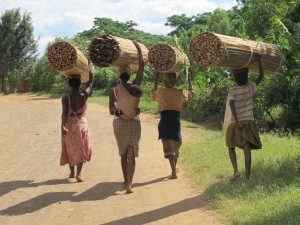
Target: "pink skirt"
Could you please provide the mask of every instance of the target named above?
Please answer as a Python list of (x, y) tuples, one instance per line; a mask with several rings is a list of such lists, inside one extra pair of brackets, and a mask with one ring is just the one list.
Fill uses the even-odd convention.
[(90, 139), (89, 137), (87, 119), (85, 113), (79, 117), (68, 117), (67, 123), (65, 127), (69, 130), (66, 136), (61, 138), (62, 148), (61, 152), (60, 165), (70, 164), (72, 167), (80, 163), (85, 163), (86, 161), (90, 161), (92, 152)]

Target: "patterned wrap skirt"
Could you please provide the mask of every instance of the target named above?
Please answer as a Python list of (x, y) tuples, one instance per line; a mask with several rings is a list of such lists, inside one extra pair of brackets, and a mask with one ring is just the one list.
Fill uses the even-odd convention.
[(228, 127), (226, 131), (226, 144), (228, 148), (233, 148), (238, 147), (242, 149), (243, 149), (244, 145), (248, 143), (250, 144), (252, 150), (253, 149), (260, 149), (263, 147), (262, 146), (258, 131), (254, 121), (250, 120), (245, 120), (247, 121), (240, 121), (242, 125), (241, 129), (237, 128), (236, 123), (231, 123)]
[(76, 116), (72, 117), (68, 117), (66, 128), (69, 130), (66, 136), (61, 138), (62, 147), (60, 161), (60, 165), (71, 164), (69, 165), (74, 166), (80, 163), (85, 163), (86, 161), (90, 161), (92, 153), (92, 149), (88, 129), (86, 114), (85, 113), (81, 116), (77, 117)]
[(122, 156), (127, 151), (130, 146), (133, 146), (134, 152), (135, 157), (138, 157), (139, 149), (139, 145), (141, 134), (141, 124), (139, 119), (134, 119), (126, 120), (119, 118), (113, 120), (113, 124), (114, 132), (118, 147), (119, 151), (119, 155)]

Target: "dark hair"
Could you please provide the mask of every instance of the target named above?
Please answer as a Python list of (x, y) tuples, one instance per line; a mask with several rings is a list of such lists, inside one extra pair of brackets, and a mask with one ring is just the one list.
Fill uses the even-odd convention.
[(236, 83), (240, 86), (242, 85), (246, 85), (248, 82), (248, 73), (244, 72), (246, 73), (239, 73), (235, 75), (234, 74), (234, 79)]
[(72, 89), (73, 88), (79, 89), (81, 82), (81, 80), (77, 78), (72, 78), (70, 79), (69, 80), (69, 85)]
[(130, 74), (126, 73), (128, 72), (124, 72), (119, 76), (122, 81), (124, 82), (128, 82), (128, 81), (130, 78)]
[(138, 97), (142, 95), (142, 90), (140, 86), (138, 85), (133, 84), (133, 86), (132, 84), (129, 90), (130, 94), (136, 97)]
[(164, 85), (165, 87), (169, 87), (170, 88), (175, 86), (176, 81), (177, 77), (176, 78), (176, 73), (165, 73), (164, 78)]
[(177, 75), (176, 77), (176, 73), (172, 72), (168, 73), (165, 73), (165, 77), (167, 77), (169, 79), (175, 79), (176, 81)]

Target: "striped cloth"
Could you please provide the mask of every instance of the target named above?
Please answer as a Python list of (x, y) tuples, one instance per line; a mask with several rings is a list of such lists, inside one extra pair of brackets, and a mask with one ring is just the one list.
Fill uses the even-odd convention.
[[(253, 111), (253, 97), (255, 92), (256, 94), (257, 88), (256, 83), (253, 83), (249, 85), (236, 86), (229, 89), (228, 94), (228, 100), (234, 100), (234, 102), (238, 119), (240, 121), (250, 120), (254, 120)], [(231, 119), (231, 123), (235, 122), (234, 118), (232, 116)]]
[(119, 118), (120, 119), (115, 119), (113, 120), (113, 124), (114, 132), (118, 147), (120, 156), (124, 154), (128, 149), (129, 146), (133, 146), (134, 150), (134, 153), (135, 157), (138, 157), (139, 149), (139, 143), (141, 135), (141, 124), (139, 119), (134, 119), (126, 120)]

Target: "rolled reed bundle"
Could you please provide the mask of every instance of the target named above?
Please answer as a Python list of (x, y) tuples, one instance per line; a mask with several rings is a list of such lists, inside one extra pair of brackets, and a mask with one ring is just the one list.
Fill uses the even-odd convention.
[[(110, 35), (98, 35), (93, 38), (90, 44), (88, 49), (90, 58), (94, 65), (100, 67), (119, 67), (130, 66), (134, 70), (138, 70), (138, 53), (136, 48), (132, 41), (127, 39), (122, 38)], [(138, 43), (141, 49), (145, 65), (148, 61), (148, 50), (142, 43)]]
[(73, 75), (80, 75), (81, 81), (82, 82), (87, 82), (89, 79), (89, 72), (88, 61), (81, 51), (80, 51), (75, 47), (69, 43), (68, 43), (64, 41), (60, 41), (51, 45), (48, 49), (48, 59), (50, 64), (55, 70), (69, 78)]
[(166, 73), (174, 72), (178, 75), (180, 71), (184, 70), (185, 66), (189, 66), (190, 64), (189, 60), (185, 53), (180, 50), (180, 49), (176, 48), (164, 43), (158, 43), (151, 48), (148, 53), (149, 63), (158, 71)]
[(264, 70), (264, 74), (272, 74), (276, 72), (280, 67), (282, 62), (281, 55), (279, 48), (275, 45), (270, 44), (262, 42), (258, 42), (249, 40), (244, 40), (240, 38), (223, 35), (218, 34), (210, 32), (204, 32), (195, 37), (190, 41), (189, 46), (190, 55), (192, 59), (196, 61), (196, 63), (204, 67), (210, 67), (214, 66), (219, 67), (233, 67), (238, 68), (247, 67), (251, 70), (255, 72), (259, 71), (256, 55), (255, 53), (261, 53), (262, 57), (262, 63)]

